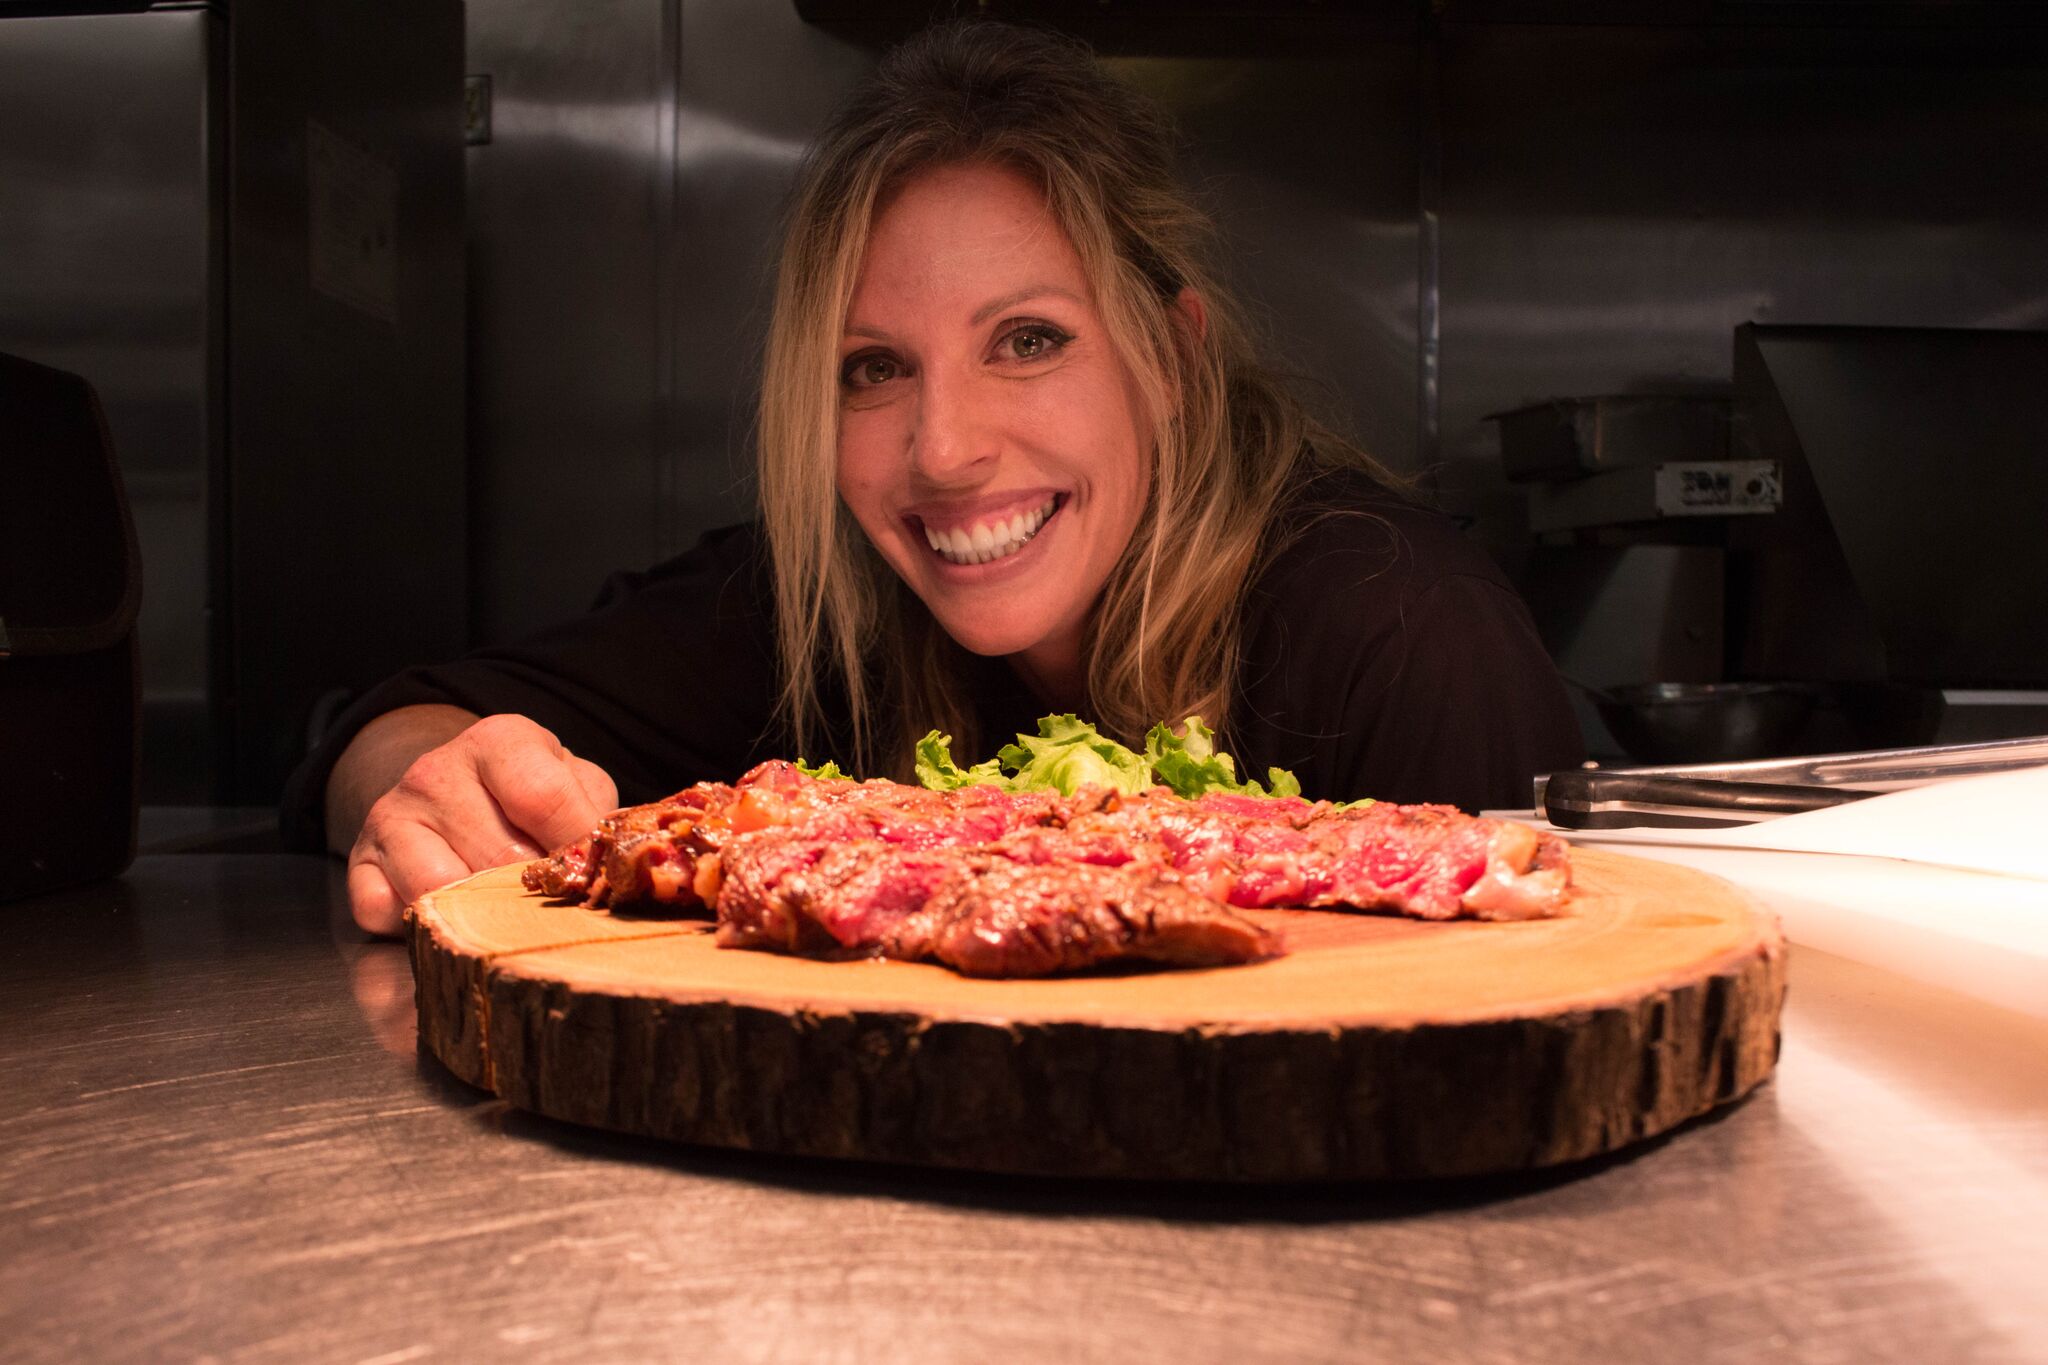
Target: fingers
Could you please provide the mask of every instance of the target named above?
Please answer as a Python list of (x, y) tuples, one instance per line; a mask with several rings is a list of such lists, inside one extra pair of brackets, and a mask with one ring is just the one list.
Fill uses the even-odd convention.
[[(508, 824), (543, 848), (552, 848), (584, 836), (616, 806), (615, 791), (605, 805), (593, 798), (611, 791), (611, 780), (595, 765), (574, 757), (548, 732), (526, 721), (532, 732), (523, 734), (504, 726), (504, 743), (491, 736), (474, 746), (478, 776)], [(594, 793), (589, 785), (600, 778), (601, 784)], [(475, 729), (501, 718), (488, 718)]]
[[(374, 932), (395, 933), (401, 925), (403, 908), (424, 893), (468, 876), (476, 868), (462, 858), (436, 830), (415, 821), (396, 819), (378, 822), (374, 818), (351, 855), (349, 881), (352, 907), (361, 926)], [(365, 921), (366, 913), (376, 920), (375, 924)]]
[(397, 934), (402, 924), (403, 901), (399, 899), (380, 867), (373, 861), (350, 862), (347, 879), (351, 912), (357, 926), (368, 933), (387, 936)]

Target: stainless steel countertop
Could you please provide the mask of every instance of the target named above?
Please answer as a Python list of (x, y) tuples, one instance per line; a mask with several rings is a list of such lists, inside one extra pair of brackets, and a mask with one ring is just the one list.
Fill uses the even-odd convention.
[(1286, 1361), (1365, 1357), (1442, 1361), (2043, 1361), (2048, 1343), (2048, 1025), (1834, 958), (1796, 949), (1779, 1076), (1749, 1101), (1626, 1156), (1539, 1175), (1425, 1186), (1256, 1189), (1031, 1181), (808, 1162), (662, 1145), (528, 1117), (456, 1081), (415, 1049), (409, 971), (402, 950), (348, 929), (339, 867), (314, 857), (190, 854), (143, 857), (123, 880), (0, 910), (0, 1354), (19, 1363), (180, 1359), (315, 1361), (711, 1359), (753, 1361)]

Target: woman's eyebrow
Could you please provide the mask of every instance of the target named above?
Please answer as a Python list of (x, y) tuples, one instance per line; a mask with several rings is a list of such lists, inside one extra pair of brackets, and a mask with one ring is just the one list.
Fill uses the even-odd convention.
[[(970, 325), (979, 325), (998, 313), (1030, 300), (1043, 297), (1055, 297), (1079, 304), (1085, 304), (1085, 300), (1072, 291), (1055, 285), (1041, 284), (1026, 287), (985, 303), (972, 314)], [(894, 341), (893, 334), (882, 328), (864, 323), (850, 321), (844, 329), (844, 335), (887, 342)]]
[(994, 315), (1029, 300), (1041, 297), (1057, 297), (1079, 304), (1084, 301), (1071, 291), (1054, 285), (1040, 284), (1029, 286), (986, 303), (976, 310), (970, 320), (971, 324), (978, 325)]

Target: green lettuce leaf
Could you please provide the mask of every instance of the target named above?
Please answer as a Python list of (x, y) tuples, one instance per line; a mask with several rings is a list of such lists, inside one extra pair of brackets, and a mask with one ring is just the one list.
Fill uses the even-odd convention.
[(1276, 767), (1269, 768), (1265, 786), (1253, 779), (1237, 779), (1233, 757), (1216, 749), (1214, 734), (1198, 715), (1183, 721), (1184, 736), (1175, 736), (1165, 723), (1156, 724), (1146, 737), (1145, 759), (1157, 775), (1157, 781), (1189, 800), (1207, 792), (1218, 791), (1252, 796), (1299, 797), (1301, 785), (1292, 773)]
[(1070, 713), (1042, 717), (1037, 738), (1019, 734), (1017, 743), (1002, 748), (996, 757), (1002, 766), (1014, 771), (1010, 789), (1020, 791), (1053, 788), (1072, 796), (1082, 785), (1095, 784), (1135, 794), (1154, 784), (1150, 766), (1143, 756), (1100, 734), (1093, 724), (1083, 722)]
[(916, 746), (915, 768), (920, 783), (930, 790), (952, 790), (971, 785), (988, 784), (1014, 789), (1002, 774), (997, 759), (991, 759), (967, 769), (959, 768), (950, 753), (951, 736), (932, 730)]
[(828, 760), (820, 765), (811, 765), (800, 757), (795, 760), (795, 767), (802, 773), (812, 778), (832, 780), (852, 780), (849, 775), (840, 770), (835, 760)]

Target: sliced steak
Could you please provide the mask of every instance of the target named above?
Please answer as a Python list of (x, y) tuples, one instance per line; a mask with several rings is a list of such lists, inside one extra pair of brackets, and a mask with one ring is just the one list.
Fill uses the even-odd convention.
[(1132, 958), (1188, 966), (1244, 961), (1277, 953), (1278, 940), (1225, 906), (1388, 909), (1424, 919), (1515, 919), (1559, 913), (1570, 890), (1568, 853), (1563, 841), (1514, 823), (1468, 817), (1452, 807), (1371, 805), (1351, 809), (1301, 800), (1214, 794), (1188, 802), (1161, 788), (1133, 795), (1089, 787), (1072, 797), (974, 787), (943, 793), (884, 781), (820, 780), (780, 762), (760, 765), (732, 785), (699, 784), (658, 803), (617, 812), (586, 837), (527, 867), (523, 881), (531, 889), (611, 907), (715, 908), (720, 945), (819, 955), (935, 960), (972, 975), (1036, 975)]

